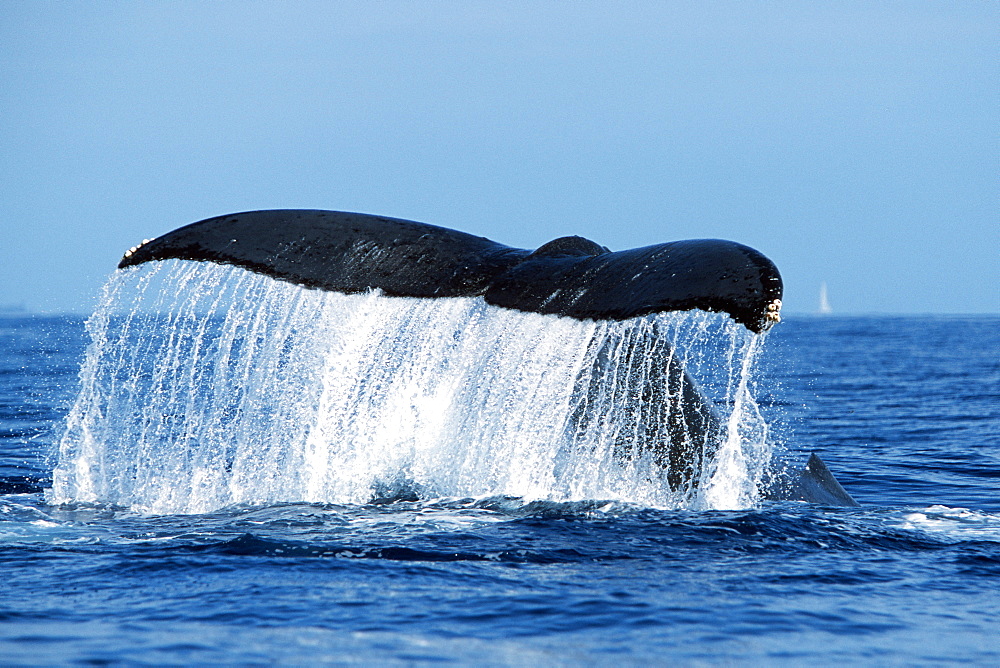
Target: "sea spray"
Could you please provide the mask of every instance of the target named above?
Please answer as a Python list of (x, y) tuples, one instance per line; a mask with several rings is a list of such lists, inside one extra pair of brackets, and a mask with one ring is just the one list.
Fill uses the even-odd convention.
[[(550, 500), (611, 499), (659, 507), (731, 508), (752, 505), (770, 455), (766, 425), (751, 395), (753, 364), (761, 340), (724, 316), (702, 312), (666, 313), (620, 322), (576, 320), (496, 308), (477, 298), (420, 299), (387, 297), (376, 291), (354, 295), (306, 289), (233, 267), (170, 260), (117, 272), (108, 282), (98, 308), (87, 324), (92, 341), (81, 369), (81, 390), (67, 418), (49, 501), (117, 504), (150, 513), (200, 513), (239, 503), (315, 502), (364, 503), (388, 494), (417, 494), (425, 498), (503, 495)], [(668, 371), (686, 369), (719, 415), (722, 435), (692, 435), (688, 446), (701, 463), (685, 485), (678, 485), (678, 462), (663, 460), (647, 442), (651, 419), (663, 419), (637, 387), (646, 388)], [(678, 402), (678, 388), (666, 384), (662, 400)]]
[(735, 509), (748, 507), (758, 499), (758, 489), (756, 483), (763, 479), (771, 462), (772, 448), (768, 440), (768, 426), (750, 392), (752, 371), (761, 349), (761, 336), (748, 336), (740, 346), (735, 337), (731, 338), (726, 368), (730, 371), (727, 396), (732, 400), (726, 420), (725, 436), (709, 465), (700, 501), (706, 508)]

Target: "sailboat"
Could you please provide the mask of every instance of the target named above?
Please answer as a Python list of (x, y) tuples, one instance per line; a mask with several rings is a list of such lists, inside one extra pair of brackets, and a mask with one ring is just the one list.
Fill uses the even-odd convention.
[(829, 314), (833, 312), (828, 300), (827, 282), (822, 282), (820, 288), (819, 306), (818, 313), (823, 314)]

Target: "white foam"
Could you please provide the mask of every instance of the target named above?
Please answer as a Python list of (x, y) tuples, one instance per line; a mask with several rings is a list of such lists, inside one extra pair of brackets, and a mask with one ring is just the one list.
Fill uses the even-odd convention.
[[(757, 338), (724, 317), (700, 312), (663, 314), (621, 322), (595, 322), (518, 312), (489, 306), (480, 298), (415, 299), (386, 297), (376, 292), (352, 295), (305, 289), (235, 268), (171, 260), (116, 272), (88, 326), (92, 339), (81, 373), (81, 390), (66, 423), (49, 502), (111, 503), (150, 513), (205, 512), (238, 503), (316, 502), (364, 503), (381, 487), (404, 484), (429, 496), (449, 497), (502, 495), (558, 501), (605, 499), (661, 507), (740, 508), (755, 503), (757, 484), (770, 455), (766, 426), (748, 390)], [(728, 435), (717, 457), (701, 473), (700, 490), (670, 491), (665, 472), (643, 449), (641, 421), (648, 412), (634, 391), (636, 379), (665, 372), (659, 337), (666, 337), (674, 354), (718, 401)], [(623, 443), (634, 455), (622, 457)]]
[(979, 540), (1000, 541), (1000, 516), (993, 514), (974, 511), (964, 508), (956, 508), (940, 505), (935, 505), (924, 509), (905, 514), (902, 519), (903, 528), (933, 535), (936, 538), (955, 541)]

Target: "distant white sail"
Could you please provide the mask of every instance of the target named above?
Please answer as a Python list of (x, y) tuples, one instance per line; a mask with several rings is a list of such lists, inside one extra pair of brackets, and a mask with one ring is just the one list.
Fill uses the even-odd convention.
[(824, 314), (828, 314), (833, 312), (828, 300), (827, 282), (822, 282), (820, 288), (819, 308), (817, 313)]

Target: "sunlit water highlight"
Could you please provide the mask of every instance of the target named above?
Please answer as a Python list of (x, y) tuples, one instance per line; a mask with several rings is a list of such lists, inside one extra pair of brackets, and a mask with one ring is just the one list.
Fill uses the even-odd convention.
[[(477, 298), (418, 299), (386, 297), (376, 292), (350, 295), (306, 289), (231, 267), (171, 260), (115, 273), (87, 326), (92, 340), (81, 370), (81, 391), (67, 419), (49, 502), (102, 502), (150, 513), (200, 513), (240, 503), (268, 504), (283, 502), (365, 503), (380, 496), (428, 498), (506, 496), (557, 501), (608, 499), (664, 508), (746, 508), (757, 502), (757, 488), (771, 457), (767, 426), (751, 394), (753, 367), (761, 339), (720, 315), (698, 312), (662, 314), (620, 322), (585, 321), (498, 309)], [(705, 460), (685, 486), (667, 484), (671, 469), (655, 458), (647, 422), (660, 418), (641, 394), (651, 380), (684, 367), (718, 411), (723, 435), (690, 434), (688, 446)]]

